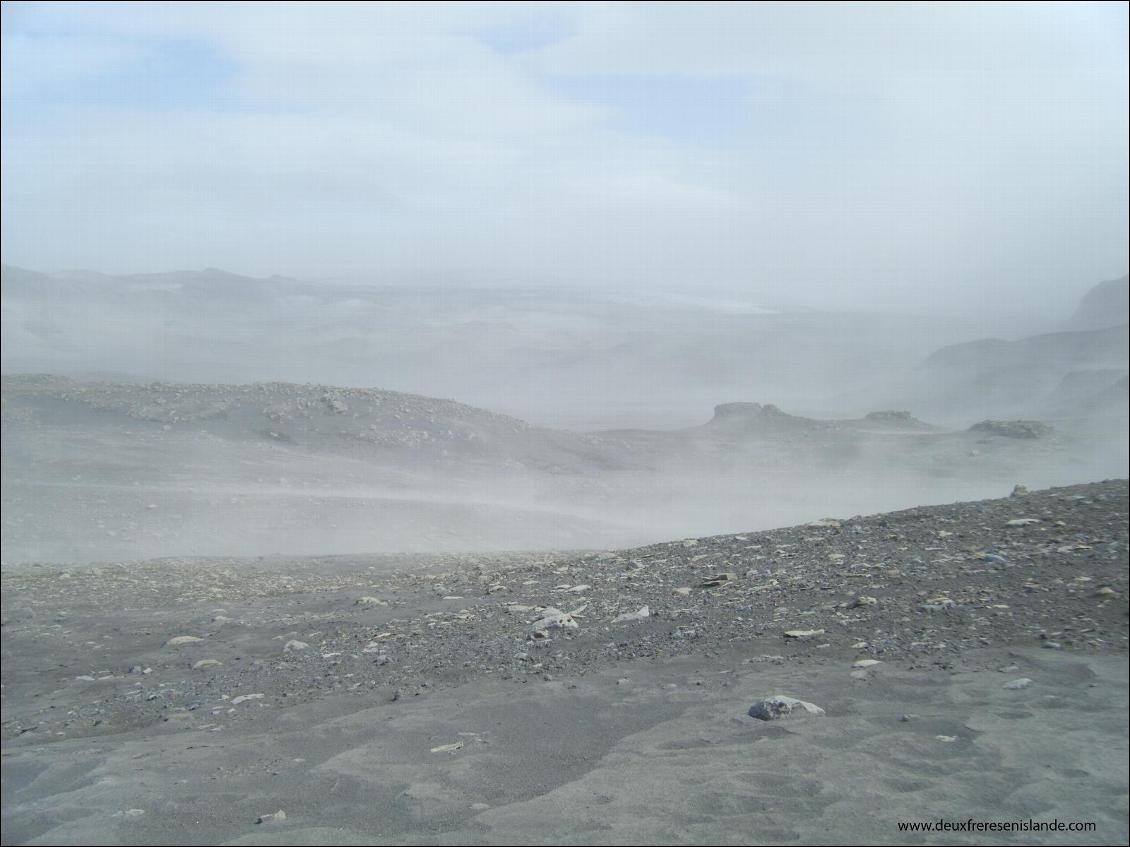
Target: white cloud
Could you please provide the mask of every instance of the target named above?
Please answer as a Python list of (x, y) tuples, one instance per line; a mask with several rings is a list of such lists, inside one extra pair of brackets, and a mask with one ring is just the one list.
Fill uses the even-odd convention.
[[(727, 283), (858, 304), (874, 297), (915, 306), (996, 285), (1002, 300), (1065, 281), (1081, 284), (1122, 271), (1127, 261), (1127, 140), (1125, 6), (1111, 5), (925, 4), (568, 4), (564, 6), (375, 4), (181, 4), (45, 5), (5, 23), (5, 79), (14, 68), (27, 112), (4, 126), (4, 260), (46, 269), (80, 265), (120, 271), (219, 265), (254, 273), (338, 274), (386, 268), (452, 267), (667, 285)], [(748, 86), (749, 125), (718, 144), (632, 130), (609, 103), (584, 102), (553, 83), (556, 79), (599, 75), (736, 80)], [(153, 108), (114, 102), (111, 80), (101, 101), (62, 105), (34, 97), (39, 82), (57, 86), (128, 67), (139, 51), (187, 41), (207, 44), (232, 64), (217, 108)], [(501, 52), (476, 35), (495, 26), (521, 31), (522, 17), (550, 14), (562, 31), (525, 49)], [(37, 54), (34, 38), (54, 46)]]

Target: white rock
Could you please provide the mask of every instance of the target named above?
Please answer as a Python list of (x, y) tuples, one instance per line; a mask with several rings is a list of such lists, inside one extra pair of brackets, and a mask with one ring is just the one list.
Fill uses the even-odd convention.
[(164, 645), (173, 647), (202, 641), (203, 639), (199, 637), (187, 635), (172, 637)]
[(784, 632), (784, 636), (788, 638), (801, 639), (819, 636), (825, 634), (825, 629), (818, 629), (816, 630), (792, 630)]
[(1035, 518), (1021, 518), (1007, 521), (1006, 526), (1011, 527), (1022, 527), (1040, 523), (1040, 520)]
[(441, 745), (431, 748), (430, 753), (452, 753), (464, 749), (464, 741), (459, 741), (453, 743)]
[(230, 702), (234, 705), (238, 705), (244, 702), (255, 700), (263, 699), (265, 695), (262, 693), (252, 693), (254, 694), (241, 695), (234, 698)]
[(567, 613), (553, 607), (547, 607), (541, 612), (539, 617), (530, 624), (530, 631), (536, 633), (556, 629), (574, 629), (580, 627), (571, 613)]
[(285, 811), (280, 809), (274, 813), (267, 814), (259, 816), (256, 821), (256, 824), (271, 824), (284, 822), (287, 818)]
[(222, 665), (222, 662), (214, 659), (203, 659), (193, 664), (192, 668), (195, 670)]
[(613, 623), (630, 622), (644, 620), (650, 616), (650, 611), (649, 607), (645, 605), (636, 611), (621, 614), (613, 619)]
[(1032, 680), (1028, 678), (1018, 678), (1008, 682), (1003, 685), (1003, 688), (1009, 690), (1019, 690), (1028, 688), (1032, 684)]
[(309, 645), (305, 642), (300, 641), (295, 639), (291, 639), (285, 643), (283, 648), (284, 652), (293, 652), (308, 649)]
[(882, 663), (880, 660), (870, 659), (862, 659), (855, 661), (851, 666), (856, 669), (864, 669), (872, 667)]
[(389, 602), (373, 596), (362, 596), (355, 601), (355, 605), (367, 607), (383, 606), (387, 606)]

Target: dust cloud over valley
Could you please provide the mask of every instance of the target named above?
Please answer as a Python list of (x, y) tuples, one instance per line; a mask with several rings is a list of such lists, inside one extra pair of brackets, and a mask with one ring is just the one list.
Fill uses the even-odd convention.
[(44, 274), (5, 266), (3, 281), (3, 560), (81, 561), (186, 556), (612, 548), (668, 537), (715, 535), (894, 508), (1007, 494), (1014, 484), (1043, 487), (1126, 475), (1126, 278), (1085, 289), (1078, 310), (1025, 336), (978, 338), (991, 321), (773, 309), (718, 297), (603, 295), (536, 289), (358, 285), (247, 278), (214, 270), (117, 277), (86, 273)]

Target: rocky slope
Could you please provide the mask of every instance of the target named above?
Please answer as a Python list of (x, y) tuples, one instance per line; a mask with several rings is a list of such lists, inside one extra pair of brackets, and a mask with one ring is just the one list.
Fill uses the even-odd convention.
[[(4, 569), (0, 636), (5, 843), (105, 844), (399, 844), (720, 843), (905, 844), (907, 824), (1059, 822), (1077, 829), (1016, 831), (1024, 844), (1107, 844), (1127, 840), (1127, 480), (1118, 480), (1003, 498), (816, 522), (772, 531), (685, 539), (615, 552), (120, 562), (91, 567), (30, 566)], [(758, 703), (808, 702), (775, 720), (758, 719)], [(984, 844), (984, 833), (950, 830), (939, 842)]]
[(941, 667), (972, 648), (1029, 645), (1064, 651), (1127, 651), (1127, 481), (1121, 480), (871, 516), (833, 519), (772, 531), (676, 541), (616, 552), (400, 559), (374, 557), (262, 560), (165, 560), (68, 569), (46, 566), (9, 569), (3, 575), (5, 739), (22, 743), (113, 733), (160, 722), (216, 727), (248, 719), (247, 702), (279, 708), (334, 694), (399, 698), (483, 676), (536, 682), (629, 660), (714, 652), (739, 647), (754, 661), (786, 662), (820, 655)]
[(381, 390), (283, 383), (260, 383), (248, 385), (97, 382), (78, 382), (61, 377), (31, 375), (4, 377), (4, 418), (34, 426), (132, 426), (144, 432), (187, 432), (220, 438), (292, 445), (300, 449), (349, 454), (409, 455), (419, 465), (499, 463), (540, 468), (569, 463), (597, 440), (533, 427), (521, 420), (447, 400)]

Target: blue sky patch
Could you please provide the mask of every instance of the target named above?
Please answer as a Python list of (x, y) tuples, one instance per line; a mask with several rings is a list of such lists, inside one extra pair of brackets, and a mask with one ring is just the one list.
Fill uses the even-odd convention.
[(483, 29), (476, 31), (476, 37), (497, 52), (504, 55), (511, 55), (548, 46), (565, 39), (571, 34), (572, 28), (561, 14), (552, 10), (532, 10), (522, 18), (506, 24)]
[(126, 40), (105, 42), (109, 51), (120, 48), (118, 58), (90, 68), (84, 73), (34, 76), (36, 42), (41, 39), (45, 50), (52, 49), (50, 35), (26, 35), (19, 48), (26, 53), (21, 62), (22, 75), (5, 80), (5, 107), (17, 106), (28, 112), (59, 107), (97, 107), (153, 110), (197, 109), (220, 110), (237, 107), (236, 99), (228, 85), (238, 72), (240, 66), (213, 46), (199, 40), (167, 40), (145, 43), (140, 47)]

